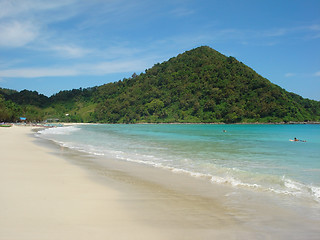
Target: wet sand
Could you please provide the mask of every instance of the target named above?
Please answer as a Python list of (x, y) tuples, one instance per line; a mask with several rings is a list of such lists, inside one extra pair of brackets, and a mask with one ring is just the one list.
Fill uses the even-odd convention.
[(195, 179), (188, 176), (137, 164), (115, 161), (78, 153), (50, 144), (43, 140), (34, 138), (30, 127), (15, 127), (0, 129), (0, 214), (0, 239), (102, 239), (302, 239), (317, 239), (319, 232), (314, 221), (310, 220), (301, 228), (300, 212), (292, 212), (275, 203), (269, 202), (264, 195), (257, 195), (211, 184), (204, 179)]

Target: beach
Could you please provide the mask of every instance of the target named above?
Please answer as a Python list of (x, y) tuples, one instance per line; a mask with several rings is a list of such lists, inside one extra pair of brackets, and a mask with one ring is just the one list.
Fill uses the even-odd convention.
[(292, 212), (258, 194), (248, 193), (211, 184), (201, 179), (195, 179), (183, 174), (176, 174), (167, 171), (132, 163), (119, 162), (112, 160), (102, 163), (99, 158), (66, 149), (34, 137), (33, 127), (14, 126), (0, 129), (1, 146), (0, 175), (0, 240), (19, 239), (154, 239), (300, 239), (317, 239), (319, 232), (317, 227), (318, 219), (306, 219), (297, 212)]
[(191, 232), (179, 224), (175, 226), (165, 226), (170, 229), (167, 233), (160, 227), (156, 228), (153, 223), (142, 217), (148, 214), (142, 214), (138, 218), (128, 209), (137, 207), (142, 209), (134, 209), (134, 212), (146, 211), (141, 204), (135, 204), (136, 201), (155, 201), (143, 195), (133, 195), (131, 199), (124, 194), (111, 187), (112, 183), (105, 183), (105, 179), (93, 171), (91, 174), (77, 166), (70, 164), (60, 157), (51, 154), (49, 150), (35, 144), (32, 137), (31, 127), (14, 127), (6, 129), (1, 129), (1, 136), (0, 199), (1, 216), (0, 223), (0, 239), (6, 240), (11, 239), (188, 239), (193, 237), (184, 234)]
[(126, 239), (129, 233), (134, 239), (145, 238), (151, 238), (161, 236), (154, 229), (142, 225), (135, 221), (118, 203), (122, 195), (116, 190), (106, 187), (91, 179), (85, 171), (69, 164), (62, 159), (49, 153), (47, 149), (38, 146), (33, 143), (30, 127), (13, 127), (6, 129), (1, 129), (1, 146), (0, 203), (1, 212), (0, 227), (0, 239)]

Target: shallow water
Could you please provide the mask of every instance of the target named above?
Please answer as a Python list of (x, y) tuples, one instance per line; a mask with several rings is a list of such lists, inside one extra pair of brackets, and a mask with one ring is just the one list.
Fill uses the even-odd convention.
[[(103, 157), (117, 159), (121, 161), (130, 161), (162, 168), (168, 169), (174, 172), (182, 172), (195, 177), (203, 177), (215, 183), (230, 185), (236, 188), (242, 188), (279, 195), (284, 195), (320, 204), (320, 125), (188, 125), (171, 124), (165, 125), (143, 124), (141, 125), (82, 125), (47, 129), (38, 133), (40, 137), (52, 140), (66, 147)], [(295, 137), (307, 142), (293, 142), (288, 140)]]

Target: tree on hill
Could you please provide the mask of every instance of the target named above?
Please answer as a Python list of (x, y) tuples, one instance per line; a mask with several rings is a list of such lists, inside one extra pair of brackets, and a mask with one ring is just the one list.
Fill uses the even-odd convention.
[(21, 112), (21, 107), (11, 101), (6, 101), (4, 97), (0, 94), (0, 122), (14, 122), (18, 119), (19, 115)]

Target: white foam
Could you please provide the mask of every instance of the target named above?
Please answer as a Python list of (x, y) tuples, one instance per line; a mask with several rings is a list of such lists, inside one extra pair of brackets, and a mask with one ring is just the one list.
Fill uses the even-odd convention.
[(287, 179), (283, 177), (283, 179), (285, 187), (286, 187), (293, 190), (300, 191), (302, 190), (303, 186), (302, 184), (292, 180), (288, 179)]
[(257, 184), (255, 184), (245, 183), (241, 181), (230, 176), (225, 177), (213, 176), (212, 175), (211, 181), (217, 183), (224, 184), (228, 184), (233, 186), (234, 187), (240, 187), (257, 188), (261, 188), (261, 186)]
[(213, 177), (209, 174), (202, 173), (198, 172), (194, 172), (189, 170), (181, 169), (182, 168), (171, 167), (170, 169), (172, 172), (185, 174), (189, 175), (193, 177), (200, 178), (210, 178)]
[(49, 128), (39, 131), (38, 134), (45, 135), (68, 135), (72, 133), (73, 132), (78, 131), (81, 129), (74, 126), (70, 126), (66, 127), (59, 127)]
[(318, 187), (310, 186), (310, 188), (312, 192), (312, 193), (320, 202), (320, 187)]

